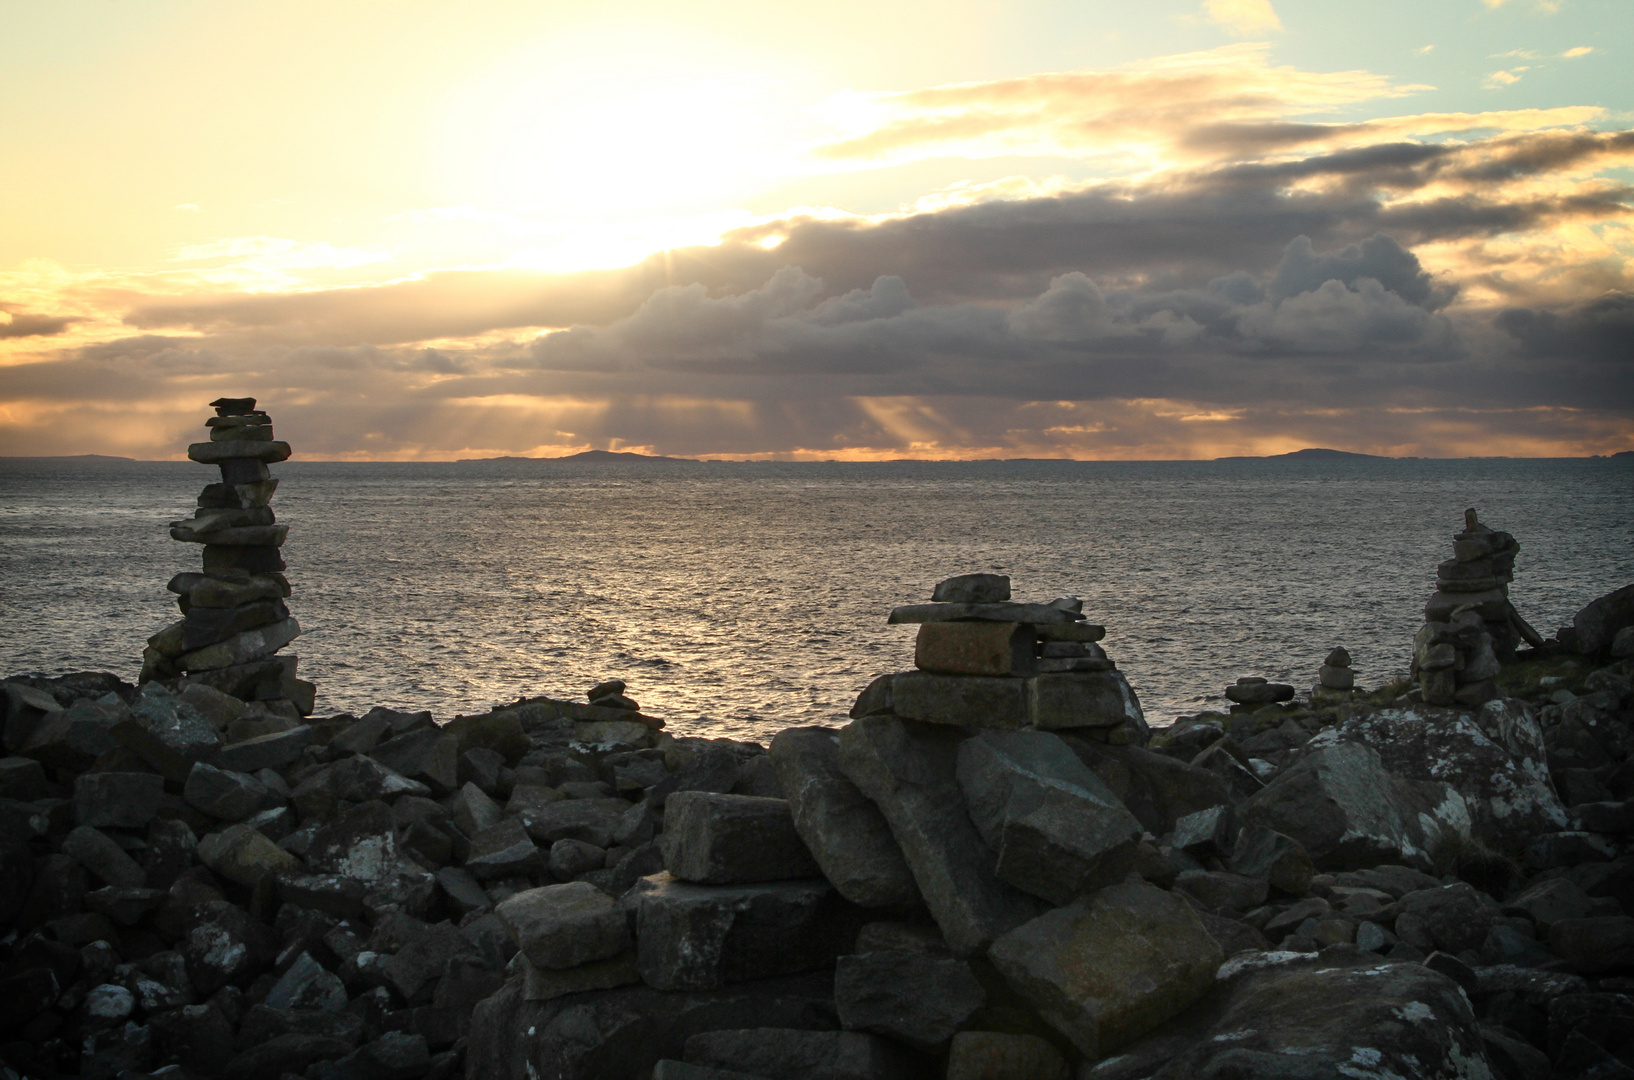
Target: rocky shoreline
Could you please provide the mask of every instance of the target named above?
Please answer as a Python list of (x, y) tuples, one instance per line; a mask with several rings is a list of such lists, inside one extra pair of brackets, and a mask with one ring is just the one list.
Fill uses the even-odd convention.
[[(7, 678), (0, 778), (0, 1059), (8, 1076), (535, 1080), (810, 1080), (1266, 1077), (1605, 1077), (1634, 1075), (1634, 657), (1634, 585), (1592, 602), (1548, 641), (1522, 623), (1503, 593), (1518, 545), (1469, 517), (1414, 648), (1414, 680), (1361, 691), (1343, 648), (1326, 653), (1310, 692), (1248, 676), (1226, 691), (1234, 706), (1155, 730), (1076, 599), (1013, 603), (1007, 577), (965, 574), (889, 616), (915, 632), (914, 667), (864, 687), (845, 728), (789, 728), (768, 745), (667, 735), (615, 679), (574, 702), (535, 697), (439, 723), (426, 711), (311, 717), (311, 692), (274, 653), (295, 632), (196, 656), (220, 606), (188, 597), (272, 565), (210, 567), (179, 592), (204, 613), (182, 653), (155, 649), (140, 687), (103, 673)], [(225, 525), (276, 554), (270, 512)], [(280, 596), (228, 598), (293, 624)], [(264, 673), (246, 683), (208, 673), (234, 666)]]

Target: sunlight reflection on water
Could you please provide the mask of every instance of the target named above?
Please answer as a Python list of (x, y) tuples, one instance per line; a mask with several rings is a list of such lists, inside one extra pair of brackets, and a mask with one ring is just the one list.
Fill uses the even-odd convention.
[[(600, 678), (626, 678), (632, 695), (676, 730), (763, 739), (789, 724), (840, 723), (855, 694), (877, 673), (911, 667), (913, 628), (884, 624), (892, 605), (926, 600), (934, 582), (953, 573), (996, 569), (1012, 575), (1018, 600), (1078, 594), (1156, 723), (1214, 702), (1237, 675), (1257, 674), (1307, 687), (1331, 646), (1349, 647), (1364, 686), (1402, 673), (1434, 574), (1467, 505), (1522, 542), (1513, 597), (1524, 615), (1547, 634), (1587, 600), (1634, 580), (1634, 469), (1619, 461), (1489, 461), (1365, 462), (562, 465), (533, 463), (405, 464), (284, 463), (275, 508), (291, 529), (287, 552), (303, 675), (319, 683), (319, 711), (360, 711), (375, 703), (431, 709), (441, 718), (533, 693), (576, 698)], [(0, 673), (104, 669), (134, 679), (144, 639), (178, 616), (163, 583), (177, 570), (197, 568), (197, 549), (169, 541), (164, 522), (187, 513), (208, 471), (185, 463), (71, 464), (13, 460), (0, 463), (0, 584), (8, 617), (0, 621)]]

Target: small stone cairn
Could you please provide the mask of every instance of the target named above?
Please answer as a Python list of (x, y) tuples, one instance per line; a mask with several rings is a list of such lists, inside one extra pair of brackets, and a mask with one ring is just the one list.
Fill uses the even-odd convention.
[(1014, 603), (1009, 576), (978, 573), (949, 578), (936, 585), (930, 603), (901, 606), (891, 610), (889, 623), (916, 625), (915, 671), (883, 675), (863, 690), (850, 714), (854, 719), (887, 712), (901, 718), (964, 727), (1015, 730), (1083, 729), (1078, 732), (1111, 744), (1144, 743), (1149, 733), (1136, 693), (1099, 644), (1106, 628), (1086, 622), (1080, 599), (1065, 596), (1046, 603)]
[(255, 398), (221, 398), (211, 403), (218, 414), (209, 420), (210, 441), (189, 445), (190, 460), (219, 467), (221, 480), (202, 489), (194, 516), (170, 523), (170, 536), (178, 541), (203, 545), (203, 571), (178, 573), (166, 586), (177, 595), (184, 617), (149, 640), (140, 681), (166, 680), (179, 690), (199, 683), (243, 701), (259, 701), (271, 712), (295, 720), (314, 711), (315, 686), (296, 677), (298, 657), (275, 655), (301, 632), (284, 601), (291, 593), (280, 551), (289, 526), (277, 524), (269, 502), (279, 482), (269, 475), (268, 464), (286, 460), (292, 452), (288, 443), (274, 440), (269, 416), (255, 408)]
[(1348, 699), (1355, 690), (1355, 677), (1350, 653), (1343, 647), (1336, 647), (1327, 656), (1319, 669), (1317, 682), (1312, 689), (1312, 701), (1325, 702)]
[(1520, 545), (1510, 534), (1492, 529), (1479, 522), (1475, 508), (1465, 510), (1465, 529), (1454, 535), (1454, 557), (1438, 565), (1437, 589), (1425, 605), (1426, 622), (1415, 638), (1411, 675), (1419, 684), (1426, 704), (1476, 706), (1499, 696), (1494, 679), (1504, 664), (1515, 661), (1515, 650), (1523, 640), (1534, 647), (1542, 647), (1542, 637), (1519, 616), (1506, 593)]

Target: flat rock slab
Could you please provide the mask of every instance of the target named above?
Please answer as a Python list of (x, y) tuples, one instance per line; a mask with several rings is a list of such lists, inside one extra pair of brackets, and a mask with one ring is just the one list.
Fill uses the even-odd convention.
[(833, 981), (829, 974), (813, 973), (678, 995), (641, 986), (528, 1002), (524, 980), (514, 979), (474, 1009), (465, 1075), (492, 1080), (649, 1080), (657, 1061), (682, 1059), (687, 1039), (698, 1033), (753, 1025), (810, 1030), (834, 1030), (838, 1025), (833, 1010)]
[(1011, 885), (1056, 904), (1065, 904), (1088, 891), (1122, 879), (1131, 865), (1134, 850), (1143, 826), (1058, 736), (1041, 731), (981, 731), (962, 741), (957, 748), (957, 778), (973, 822), (988, 848), (997, 854), (995, 874)]
[(764, 1076), (771, 1080), (910, 1080), (932, 1074), (899, 1046), (878, 1036), (852, 1031), (809, 1031), (794, 1029), (757, 1028), (707, 1032), (687, 1039), (685, 1055), (687, 1062)]
[(906, 951), (879, 951), (840, 957), (835, 968), (835, 1000), (841, 1023), (848, 1030), (880, 1034), (930, 1053), (947, 1043), (965, 1022), (986, 1003), (986, 993), (967, 963), (950, 957), (934, 957)]
[(846, 899), (865, 907), (909, 906), (920, 902), (919, 889), (883, 814), (840, 770), (838, 732), (824, 728), (787, 728), (772, 739), (769, 757), (791, 808), (795, 828), (824, 875)]
[(540, 968), (524, 958), (526, 1000), (533, 1001), (547, 1001), (561, 996), (595, 990), (604, 990), (641, 983), (635, 950), (627, 950), (617, 955), (566, 969)]
[(529, 889), (510, 897), (496, 907), (495, 912), (519, 948), (535, 966), (547, 969), (571, 968), (616, 956), (626, 951), (631, 943), (626, 915), (613, 899), (585, 881)]
[(1012, 987), (1087, 1057), (1094, 1060), (1134, 1040), (1184, 1011), (1209, 989), (1224, 954), (1186, 900), (1143, 882), (1114, 885), (1067, 907), (1056, 909), (1001, 937), (989, 951), (989, 957)]
[(889, 624), (917, 624), (935, 622), (972, 620), (1023, 623), (1040, 625), (1067, 624), (1083, 621), (1083, 614), (1046, 604), (1030, 604), (1003, 602), (986, 603), (936, 603), (900, 606), (893, 609), (888, 618)]
[(666, 873), (643, 878), (621, 902), (636, 912), (638, 964), (646, 985), (663, 990), (707, 990), (734, 982), (795, 973), (824, 966), (849, 949), (860, 921), (860, 913), (823, 880), (713, 886), (679, 882)]
[(1378, 751), (1359, 743), (1343, 742), (1321, 748), (1290, 767), (1242, 807), (1244, 825), (1260, 825), (1296, 839), (1320, 870), (1357, 870), (1384, 864), (1403, 864), (1427, 870), (1433, 866), (1430, 852), (1445, 836), (1470, 833), (1470, 815), (1463, 796), (1443, 783), (1402, 781), (1385, 769)]
[(676, 792), (666, 802), (662, 848), (667, 871), (679, 880), (703, 884), (729, 884), (819, 877), (821, 871), (796, 829), (787, 800), (695, 791)]
[(995, 853), (987, 847), (972, 820), (957, 778), (960, 733), (937, 725), (918, 724), (888, 716), (868, 716), (849, 725), (840, 733), (840, 763), (848, 778), (880, 808), (892, 830), (927, 905), (952, 949), (964, 955), (979, 952), (996, 938), (1038, 915), (1043, 903), (997, 877)]

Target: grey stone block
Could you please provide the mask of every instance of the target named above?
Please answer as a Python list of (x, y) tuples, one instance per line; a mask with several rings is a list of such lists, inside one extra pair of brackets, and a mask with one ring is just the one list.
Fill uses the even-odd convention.
[(820, 869), (797, 832), (787, 800), (683, 790), (672, 795), (666, 802), (665, 827), (661, 840), (666, 869), (677, 879), (702, 884), (729, 884), (810, 878), (820, 875)]

